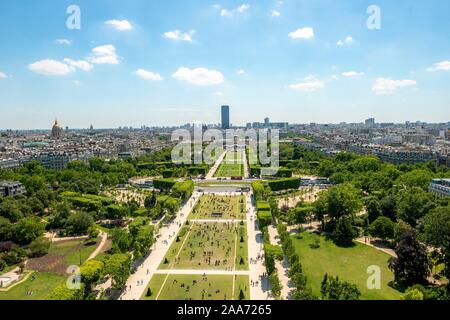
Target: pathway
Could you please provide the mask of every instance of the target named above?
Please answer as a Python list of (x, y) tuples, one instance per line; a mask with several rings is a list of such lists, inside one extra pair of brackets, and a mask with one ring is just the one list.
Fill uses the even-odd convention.
[(215, 176), (214, 175), (219, 167), (224, 158), (226, 154), (226, 151), (224, 151), (219, 157), (209, 171), (206, 176), (205, 179), (211, 179)]
[[(282, 286), (281, 294), (281, 298), (286, 300), (289, 299), (291, 292), (293, 289), (292, 284), (290, 280), (288, 275), (289, 269), (289, 265), (286, 256), (283, 256), (283, 261), (275, 260), (275, 264), (280, 282)], [(268, 228), (269, 236), (271, 244), (281, 245), (281, 243), (277, 229), (273, 225), (269, 225)]]
[(94, 259), (94, 258), (102, 252), (106, 243), (108, 237), (107, 233), (103, 232), (100, 232), (100, 235), (101, 239), (100, 243), (95, 250), (91, 254), (88, 258), (87, 261)]
[(156, 240), (149, 255), (146, 256), (145, 260), (137, 267), (137, 271), (129, 277), (126, 286), (127, 290), (120, 297), (121, 300), (139, 300), (144, 292), (148, 283), (156, 272), (160, 263), (166, 254), (171, 245), (176, 238), (176, 235), (185, 223), (190, 212), (200, 197), (200, 193), (194, 192), (188, 202), (181, 208), (173, 222), (169, 225), (160, 227), (159, 236)]
[(370, 238), (369, 237), (367, 242), (364, 237), (356, 239), (355, 240), (356, 242), (372, 247), (389, 255), (396, 258), (397, 256), (394, 250), (387, 247), (385, 247), (380, 243), (376, 241), (375, 242)]
[(244, 175), (243, 179), (244, 178), (245, 179), (250, 178), (250, 172), (247, 160), (247, 158), (245, 149), (244, 148), (242, 157), (243, 161)]
[(168, 274), (173, 275), (171, 274), (182, 275), (204, 275), (202, 274), (209, 275), (249, 275), (251, 271), (235, 270), (231, 271), (219, 270), (211, 270), (193, 269), (185, 270), (171, 269), (169, 270), (158, 270), (154, 273), (157, 274)]
[[(250, 294), (251, 300), (265, 300), (269, 299), (270, 293), (269, 283), (267, 278), (262, 278), (262, 276), (266, 271), (264, 263), (263, 237), (257, 223), (256, 209), (251, 192), (246, 194), (247, 208), (247, 221), (248, 249), (249, 267), (250, 283), (258, 282), (257, 286), (250, 285)], [(256, 258), (260, 255), (260, 259)]]

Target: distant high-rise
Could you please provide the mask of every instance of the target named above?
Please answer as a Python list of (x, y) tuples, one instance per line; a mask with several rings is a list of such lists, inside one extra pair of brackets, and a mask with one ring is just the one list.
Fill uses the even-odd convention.
[(223, 130), (230, 129), (230, 107), (228, 106), (222, 106), (221, 109), (221, 119), (222, 121), (221, 126)]
[(374, 118), (370, 118), (366, 120), (365, 121), (365, 125), (368, 127), (373, 127), (375, 124), (375, 120)]
[(264, 120), (264, 123), (266, 127), (269, 126), (270, 122), (270, 120), (267, 116)]

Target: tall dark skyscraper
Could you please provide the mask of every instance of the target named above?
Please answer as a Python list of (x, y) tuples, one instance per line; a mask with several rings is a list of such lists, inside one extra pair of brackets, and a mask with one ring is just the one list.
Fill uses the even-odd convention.
[(227, 130), (225, 129), (230, 129), (230, 107), (228, 106), (222, 106), (221, 111), (221, 117), (222, 125), (222, 129)]

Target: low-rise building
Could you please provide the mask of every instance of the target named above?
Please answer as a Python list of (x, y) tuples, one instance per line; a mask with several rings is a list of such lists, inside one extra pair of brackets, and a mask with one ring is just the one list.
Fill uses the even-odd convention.
[(429, 186), (429, 191), (443, 197), (446, 196), (450, 196), (450, 179), (433, 179)]
[(0, 195), (7, 196), (14, 196), (19, 194), (23, 194), (26, 192), (25, 188), (22, 183), (15, 181), (2, 181), (4, 182), (0, 182)]

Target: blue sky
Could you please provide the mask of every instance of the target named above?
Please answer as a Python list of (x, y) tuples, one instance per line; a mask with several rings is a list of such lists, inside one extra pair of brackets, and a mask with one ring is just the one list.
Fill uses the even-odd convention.
[[(64, 127), (85, 128), (92, 123), (96, 128), (107, 127), (153, 125), (173, 125), (199, 121), (210, 123), (220, 122), (220, 104), (231, 104), (231, 121), (236, 124), (262, 120), (267, 115), (271, 120), (298, 123), (360, 122), (369, 117), (386, 122), (416, 121), (445, 122), (450, 121), (450, 2), (446, 0), (353, 0), (245, 0), (237, 1), (177, 0), (127, 0), (80, 0), (76, 1), (32, 0), (3, 0), (0, 4), (0, 129), (48, 128), (56, 116)], [(73, 3), (81, 9), (81, 30), (71, 30), (66, 27), (67, 7)], [(368, 5), (376, 4), (381, 9), (381, 30), (369, 30), (366, 25)]]

